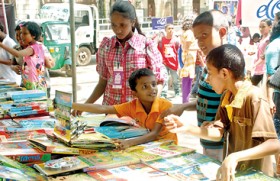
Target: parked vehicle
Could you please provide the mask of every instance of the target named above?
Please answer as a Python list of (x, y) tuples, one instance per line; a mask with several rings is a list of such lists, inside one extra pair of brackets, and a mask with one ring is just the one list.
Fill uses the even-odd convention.
[[(75, 4), (75, 34), (76, 38), (75, 41), (78, 48), (77, 55), (77, 65), (86, 65), (90, 63), (92, 54), (95, 54), (99, 46), (101, 40), (99, 38), (99, 20), (98, 11), (95, 5), (91, 5)], [(43, 5), (40, 11), (40, 18), (44, 19), (48, 19), (57, 20), (65, 22), (69, 22), (70, 13), (69, 8), (69, 3), (49, 3), (44, 5)]]
[[(77, 55), (77, 65), (86, 65), (90, 63), (91, 59), (91, 55), (96, 53), (98, 49), (100, 44), (104, 37), (110, 37), (114, 35), (114, 34), (111, 28), (111, 24), (109, 19), (100, 19), (97, 7), (93, 5), (75, 4), (74, 8), (75, 12), (74, 11), (75, 25), (75, 37), (76, 37), (75, 41), (78, 48)], [(69, 22), (70, 14), (69, 7), (69, 3), (48, 3), (43, 5), (40, 11), (40, 18), (47, 19), (57, 20), (67, 22)], [(159, 30), (152, 30), (151, 17), (147, 18), (141, 18), (142, 22), (141, 21), (142, 30), (147, 37), (153, 37)], [(177, 27), (176, 25), (177, 29), (181, 29), (178, 25)]]

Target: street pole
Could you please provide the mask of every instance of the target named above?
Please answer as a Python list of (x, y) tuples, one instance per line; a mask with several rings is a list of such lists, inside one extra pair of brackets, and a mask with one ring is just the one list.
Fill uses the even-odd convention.
[(70, 12), (70, 23), (71, 41), (71, 57), (72, 63), (71, 67), (72, 71), (72, 86), (73, 102), (77, 102), (77, 97), (76, 74), (76, 55), (75, 38), (75, 29), (74, 6), (75, 0), (70, 0), (69, 6)]

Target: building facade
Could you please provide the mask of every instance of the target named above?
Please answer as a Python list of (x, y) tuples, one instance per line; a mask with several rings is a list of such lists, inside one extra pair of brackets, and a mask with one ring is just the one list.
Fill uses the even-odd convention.
[[(209, 2), (214, 0), (130, 0), (135, 7), (136, 8), (138, 17), (145, 19), (153, 17), (161, 17), (172, 16), (176, 22), (176, 20), (180, 20), (186, 17), (190, 17), (194, 15), (192, 14), (197, 14), (210, 8), (208, 6)], [(10, 3), (14, 4), (15, 8), (16, 15), (16, 19), (20, 20), (25, 19), (33, 19), (38, 17), (40, 8), (43, 5), (47, 3), (54, 3), (69, 2), (69, 0), (5, 0), (6, 3)], [(100, 18), (109, 18), (109, 13), (111, 5), (117, 0), (77, 0), (74, 2), (88, 5), (95, 4), (100, 11)]]

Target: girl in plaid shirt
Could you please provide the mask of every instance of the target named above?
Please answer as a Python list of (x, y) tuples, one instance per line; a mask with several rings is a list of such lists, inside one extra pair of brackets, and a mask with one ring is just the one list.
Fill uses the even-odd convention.
[[(110, 13), (112, 31), (116, 34), (110, 38), (105, 37), (101, 43), (95, 59), (97, 63), (96, 69), (99, 75), (99, 80), (97, 85), (90, 96), (85, 103), (93, 103), (103, 95), (103, 105), (113, 105), (123, 103), (132, 100), (133, 96), (128, 83), (128, 79), (131, 73), (140, 68), (148, 68), (152, 70), (156, 76), (159, 89), (158, 95), (160, 95), (164, 78), (166, 78), (166, 72), (162, 62), (162, 57), (155, 43), (151, 40), (145, 37), (142, 32), (139, 25), (134, 7), (129, 1), (117, 1), (112, 7)], [(82, 113), (80, 112), (73, 112), (74, 115)], [(137, 32), (136, 34), (135, 28)]]

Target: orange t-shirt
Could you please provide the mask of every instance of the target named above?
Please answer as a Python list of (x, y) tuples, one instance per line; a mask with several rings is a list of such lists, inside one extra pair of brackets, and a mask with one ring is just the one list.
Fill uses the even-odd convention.
[[(152, 106), (152, 108), (149, 114), (146, 113), (140, 101), (137, 98), (133, 100), (132, 101), (117, 105), (114, 105), (114, 107), (118, 113), (119, 118), (120, 117), (125, 116), (129, 116), (134, 119), (137, 123), (139, 125), (150, 130), (154, 128), (155, 123), (159, 123), (162, 124), (164, 119), (160, 119), (160, 114), (164, 111), (168, 109), (172, 106), (171, 102), (165, 99), (161, 98), (156, 98)], [(168, 131), (164, 125), (163, 126), (157, 138), (158, 139), (163, 139), (174, 140), (177, 144), (177, 135)]]

